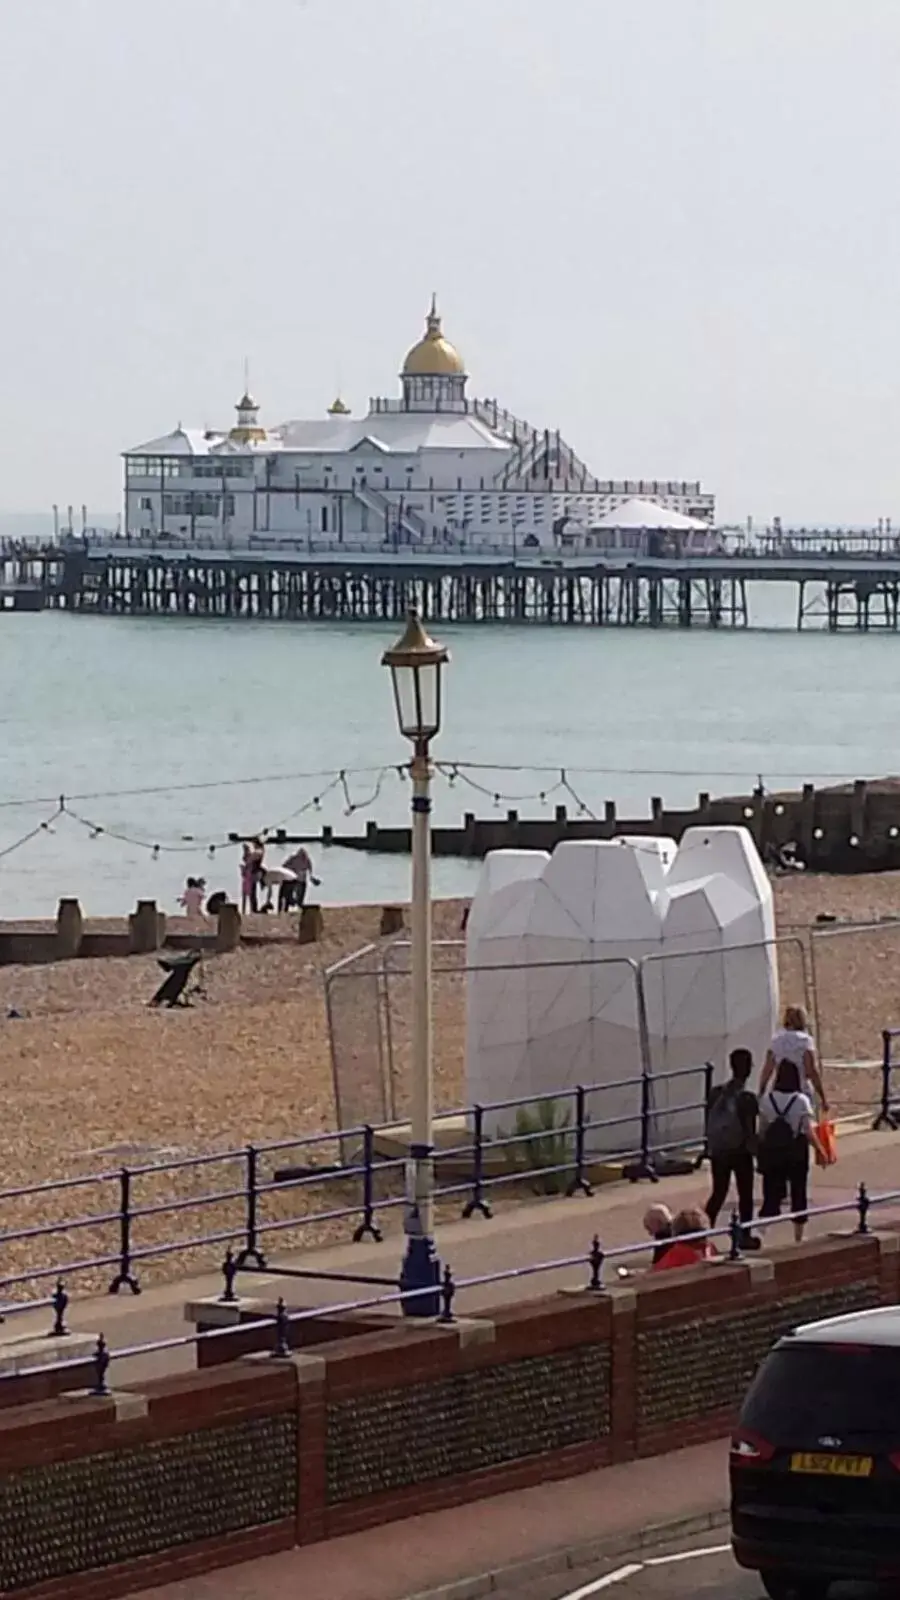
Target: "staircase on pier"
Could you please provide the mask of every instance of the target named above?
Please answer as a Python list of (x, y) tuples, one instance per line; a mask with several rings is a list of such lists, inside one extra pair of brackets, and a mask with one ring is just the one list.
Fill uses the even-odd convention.
[(477, 400), (472, 402), (473, 413), (493, 431), (513, 445), (513, 453), (495, 477), (496, 486), (505, 490), (527, 490), (536, 484), (551, 481), (563, 492), (583, 492), (593, 486), (595, 479), (587, 466), (565, 442), (558, 431), (539, 430), (491, 401)]

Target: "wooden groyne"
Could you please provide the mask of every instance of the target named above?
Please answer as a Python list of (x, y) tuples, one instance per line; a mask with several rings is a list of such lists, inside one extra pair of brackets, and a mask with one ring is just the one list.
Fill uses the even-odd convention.
[(435, 623), (524, 623), (623, 627), (738, 628), (751, 624), (750, 584), (790, 584), (796, 593), (795, 626), (900, 632), (900, 552), (882, 548), (842, 554), (742, 554), (656, 558), (586, 552), (450, 553), (430, 549), (350, 550), (336, 544), (320, 550), (290, 540), (265, 548), (201, 548), (166, 543), (155, 547), (118, 538), (102, 544), (74, 540), (38, 551), (16, 547), (0, 550), (0, 610), (58, 608), (89, 614), (397, 623), (413, 607)]
[[(552, 818), (524, 818), (512, 809), (503, 817), (479, 818), (467, 812), (460, 827), (435, 826), (433, 833), (434, 856), (479, 859), (496, 849), (513, 848), (551, 851), (563, 840), (662, 835), (678, 841), (687, 829), (698, 826), (744, 825), (751, 831), (764, 860), (774, 864), (784, 846), (795, 844), (798, 857), (810, 870), (838, 873), (860, 873), (900, 868), (900, 785), (879, 785), (860, 780), (842, 789), (817, 789), (809, 783), (796, 793), (770, 794), (757, 790), (743, 797), (713, 798), (701, 792), (695, 808), (667, 809), (660, 797), (652, 798), (649, 814), (636, 818), (619, 817), (615, 803), (607, 801), (602, 818), (571, 816), (564, 805), (558, 805)], [(303, 843), (385, 854), (410, 854), (411, 842), (409, 827), (384, 827), (370, 820), (363, 834), (342, 835), (327, 825), (320, 833), (299, 835), (280, 830), (271, 837), (275, 845)]]

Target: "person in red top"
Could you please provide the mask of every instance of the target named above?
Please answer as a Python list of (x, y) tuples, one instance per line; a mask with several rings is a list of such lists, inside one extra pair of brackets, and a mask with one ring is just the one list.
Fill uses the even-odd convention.
[[(675, 1215), (672, 1225), (672, 1242), (662, 1257), (654, 1262), (650, 1270), (655, 1272), (693, 1266), (707, 1259), (714, 1258), (717, 1253), (710, 1240), (702, 1236), (708, 1228), (708, 1219), (700, 1208), (686, 1208)], [(702, 1235), (696, 1238), (685, 1236)]]

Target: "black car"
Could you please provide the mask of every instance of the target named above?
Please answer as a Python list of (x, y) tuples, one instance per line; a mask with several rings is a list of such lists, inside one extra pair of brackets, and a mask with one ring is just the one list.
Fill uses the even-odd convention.
[(843, 1580), (883, 1580), (900, 1578), (900, 1308), (894, 1307), (845, 1315), (805, 1326), (779, 1340), (760, 1368), (745, 1399), (730, 1451), (732, 1543), (738, 1565), (757, 1571), (771, 1600), (826, 1600), (831, 1584)]

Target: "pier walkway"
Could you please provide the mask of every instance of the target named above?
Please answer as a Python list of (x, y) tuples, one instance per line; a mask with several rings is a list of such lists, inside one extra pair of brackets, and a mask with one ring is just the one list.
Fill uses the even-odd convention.
[(44, 606), (115, 615), (172, 615), (324, 621), (398, 621), (414, 606), (435, 623), (537, 623), (562, 625), (735, 628), (751, 626), (750, 586), (791, 584), (795, 592), (795, 624), (837, 630), (900, 632), (900, 551), (882, 543), (848, 549), (785, 548), (779, 552), (678, 556), (563, 548), (553, 551), (480, 545), (476, 548), (365, 548), (332, 540), (282, 539), (267, 533), (238, 546), (206, 537), (191, 541), (159, 536), (153, 541), (116, 538), (71, 539), (52, 549), (0, 551), (0, 590), (39, 593)]

